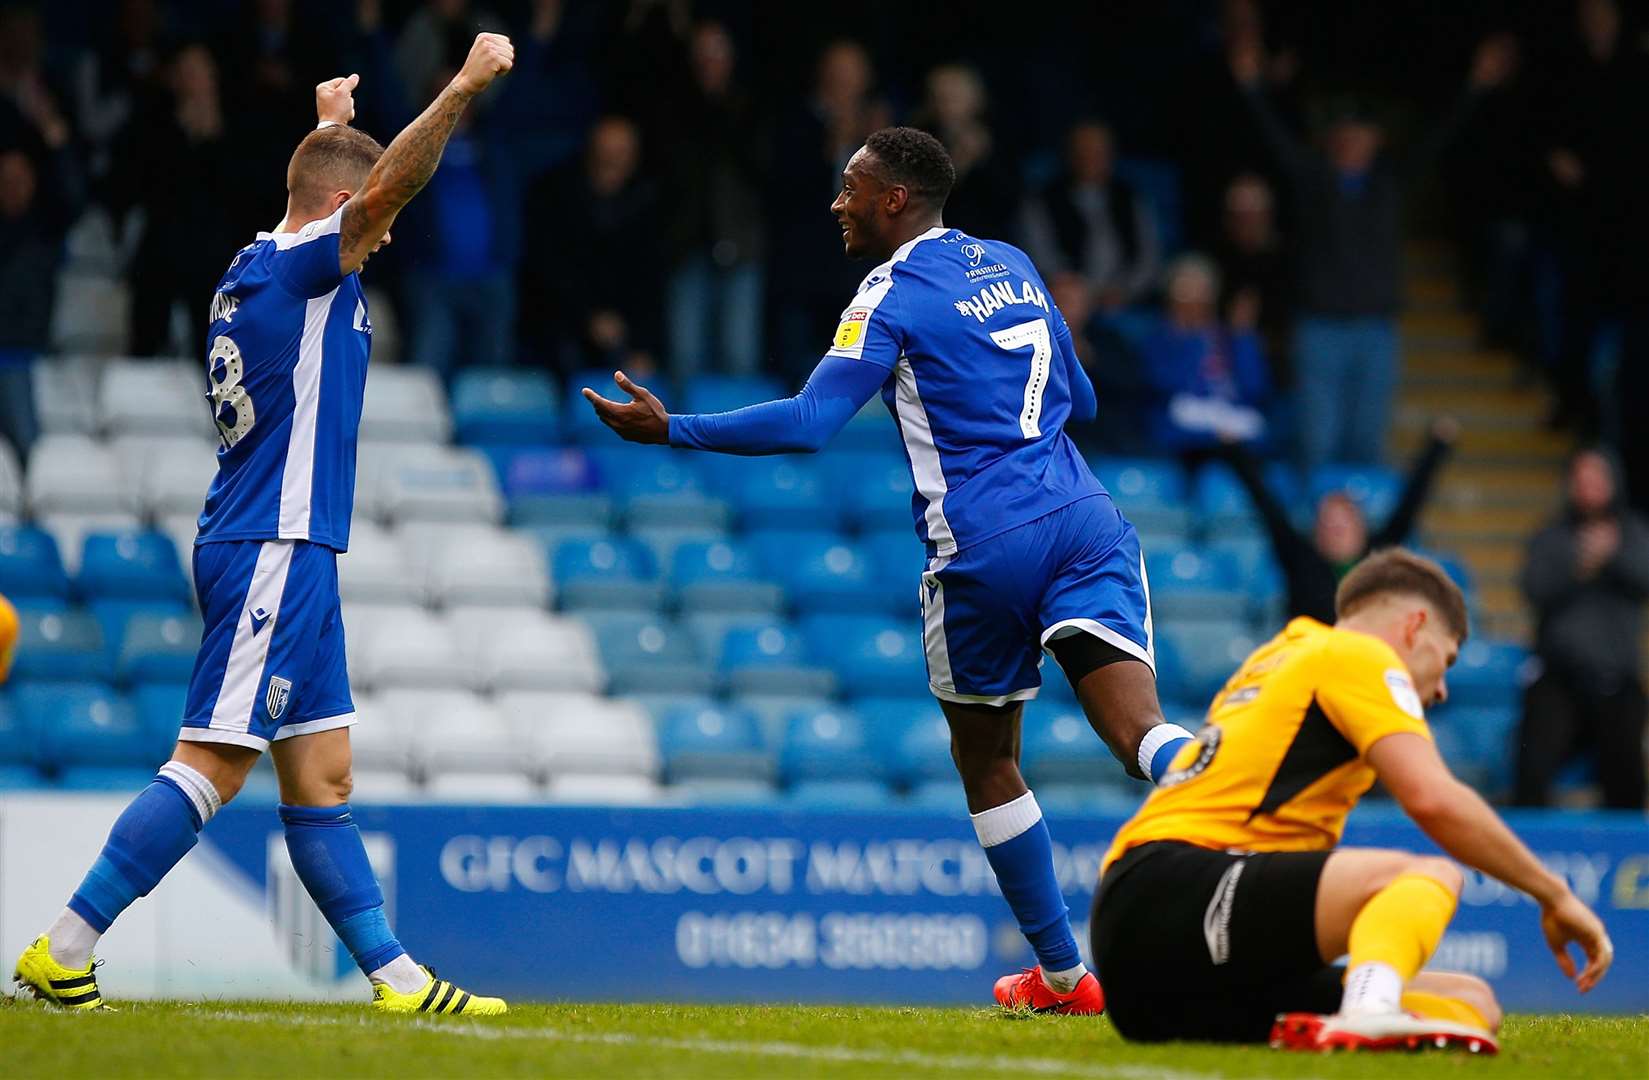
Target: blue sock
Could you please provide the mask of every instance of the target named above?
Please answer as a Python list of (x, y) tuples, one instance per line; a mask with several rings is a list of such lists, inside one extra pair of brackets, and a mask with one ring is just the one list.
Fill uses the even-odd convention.
[(348, 804), (326, 808), (281, 805), (277, 809), (284, 825), (287, 848), (296, 873), (322, 913), (364, 973), (370, 974), (406, 952), (390, 931), (383, 909), (384, 899)]
[(1067, 971), (1083, 962), (1069, 924), (1069, 913), (1055, 875), (1050, 835), (1032, 793), (1028, 793), (1004, 805), (971, 816), (974, 826), (1003, 894), (1045, 972)]
[(1188, 730), (1179, 725), (1170, 723), (1160, 723), (1150, 729), (1142, 739), (1138, 752), (1138, 761), (1141, 771), (1150, 778), (1153, 784), (1161, 782), (1181, 748), (1195, 740)]
[(218, 808), (218, 795), (202, 774), (179, 762), (169, 762), (117, 819), (100, 854), (67, 905), (101, 935), (136, 898), (148, 895), (159, 881), (197, 844), (199, 830)]

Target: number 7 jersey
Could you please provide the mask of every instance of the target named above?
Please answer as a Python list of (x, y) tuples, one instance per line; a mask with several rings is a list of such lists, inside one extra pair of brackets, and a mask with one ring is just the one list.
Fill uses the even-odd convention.
[(295, 233), (263, 233), (235, 255), (213, 298), (207, 341), (207, 394), (222, 441), (218, 454), (218, 471), (207, 496), (195, 542), (292, 539), (310, 541), (341, 552), (347, 549), (355, 482), (356, 448), (372, 330), (357, 272), (343, 275), (338, 264), (341, 208), (330, 217), (310, 223)]
[(936, 227), (906, 243), (864, 279), (854, 300), (843, 313), (828, 355), (873, 363), (889, 372), (881, 394), (900, 431), (915, 483), (913, 507), (918, 533), (938, 556), (948, 555), (1103, 490), (1064, 431), (1074, 399), (1091, 398), (1091, 387), (1077, 362), (1069, 331), (1027, 255), (1005, 242), (977, 239), (958, 230)]

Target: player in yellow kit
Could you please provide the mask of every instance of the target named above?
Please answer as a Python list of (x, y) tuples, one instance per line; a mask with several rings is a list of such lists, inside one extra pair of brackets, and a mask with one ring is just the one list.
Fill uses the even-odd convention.
[[(1129, 1040), (1265, 1041), (1300, 1049), (1383, 1049), (1452, 1044), (1492, 1054), (1501, 1012), (1487, 983), (1468, 975), (1421, 972), (1455, 910), (1463, 873), (1450, 859), (1392, 850), (1336, 848), (1349, 811), (1378, 778), (1412, 819), (1449, 855), (1530, 895), (1540, 904), (1542, 929), (1560, 967), (1586, 992), (1606, 973), (1614, 952), (1600, 920), (1519, 841), (1479, 795), (1451, 775), (1432, 742), (1422, 706), (1446, 699), (1445, 675), (1468, 631), (1462, 594), (1435, 563), (1400, 549), (1388, 549), (1363, 560), (1340, 585), (1334, 627), (1301, 617), (1250, 656), (1221, 691), (1196, 742), (1181, 749), (1157, 790), (1118, 834), (1106, 857), (1091, 922), (1093, 954), (1115, 1026)], [(1574, 943), (1587, 962), (1579, 973), (1567, 950)]]
[(0, 686), (5, 683), (9, 675), (19, 632), (19, 624), (16, 611), (4, 595), (0, 593)]

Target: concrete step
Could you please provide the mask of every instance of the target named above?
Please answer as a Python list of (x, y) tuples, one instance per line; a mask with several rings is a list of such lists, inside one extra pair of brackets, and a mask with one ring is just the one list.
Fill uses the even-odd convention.
[(1526, 540), (1547, 517), (1548, 509), (1541, 506), (1490, 506), (1462, 508), (1435, 503), (1424, 513), (1422, 527), (1428, 533), (1455, 538), (1450, 547), (1460, 550), (1462, 540), (1478, 536), (1486, 540), (1504, 538)]
[[(1507, 467), (1547, 467), (1562, 460), (1572, 447), (1569, 437), (1552, 431), (1464, 425), (1456, 450), (1456, 461)], [(1401, 459), (1406, 459), (1424, 445), (1427, 433), (1425, 425), (1399, 424), (1390, 440), (1392, 448)]]
[(1478, 338), (1478, 329), (1475, 317), (1458, 309), (1449, 310), (1404, 312), (1400, 317), (1399, 326), (1403, 341), (1445, 341), (1454, 343), (1465, 342), (1467, 348), (1473, 348)]

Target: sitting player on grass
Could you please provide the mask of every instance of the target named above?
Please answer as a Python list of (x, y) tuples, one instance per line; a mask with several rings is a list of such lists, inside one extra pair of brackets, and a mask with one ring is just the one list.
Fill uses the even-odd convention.
[(194, 576), (205, 627), (174, 757), (117, 819), (102, 852), (56, 921), (19, 957), (15, 979), (42, 1000), (78, 1010), (103, 1007), (91, 950), (133, 900), (148, 894), (197, 841), (199, 831), (240, 789), (262, 750), (271, 749), (280, 785), (280, 814), (294, 871), (374, 987), (374, 1007), (399, 1012), (488, 1014), (505, 1012), (503, 1000), (473, 996), (414, 963), (387, 926), (382, 894), (349, 807), (351, 756), (348, 728), (355, 722), (345, 660), (336, 561), (348, 544), (358, 434), (372, 333), (358, 272), (370, 254), (390, 241), (389, 226), (434, 173), (450, 134), (467, 104), (513, 64), (508, 38), (482, 33), (456, 78), (386, 149), (349, 125), (357, 76), (332, 80), (316, 88), (321, 125), (302, 140), (288, 165), (288, 209), (281, 224), (235, 254), (212, 302), (205, 384), (223, 444), (195, 543)]
[(847, 256), (878, 261), (841, 318), (832, 344), (798, 396), (721, 414), (670, 415), (653, 394), (617, 372), (614, 379), (632, 400), (621, 405), (584, 390), (600, 418), (626, 440), (743, 455), (817, 452), (878, 392), (902, 435), (915, 489), (912, 515), (929, 557), (919, 586), (929, 684), (950, 726), (953, 754), (979, 841), (1039, 965), (997, 981), (994, 998), (1006, 1008), (1092, 1014), (1104, 1010), (1101, 989), (1080, 958), (1054, 868), (1049, 830), (1018, 768), (1022, 706), (1038, 692), (1043, 651), (1058, 661), (1095, 729), (1132, 775), (1155, 778), (1190, 733), (1163, 720), (1156, 692), (1151, 612), (1138, 538), (1064, 432), (1066, 421), (1094, 417), (1096, 396), (1044, 282), (1023, 251), (1001, 241), (976, 238), (942, 224), (942, 211), (956, 174), (940, 142), (913, 128), (874, 132), (848, 162), (834, 205)]
[[(1472, 975), (1422, 971), (1454, 913), (1464, 875), (1450, 859), (1391, 850), (1336, 847), (1348, 813), (1377, 778), (1412, 819), (1450, 856), (1529, 895), (1541, 905), (1541, 927), (1560, 967), (1585, 993), (1605, 975), (1614, 952), (1601, 920), (1525, 847), (1478, 794), (1452, 776), (1432, 741), (1422, 705), (1446, 700), (1445, 675), (1467, 633), (1466, 605), (1458, 587), (1431, 561), (1394, 547), (1367, 557), (1339, 585), (1333, 627), (1302, 616), (1249, 657), (1216, 698), (1197, 741), (1179, 751), (1159, 787), (1117, 835), (1104, 863), (1091, 926), (1093, 951), (1116, 1029), (1129, 1040), (1264, 1041), (1294, 1049), (1392, 1049), (1452, 1045), (1492, 1054), (1501, 1013), (1489, 986)], [(1578, 944), (1588, 961), (1578, 975), (1568, 945)], [(1349, 953), (1348, 969), (1333, 963)]]

